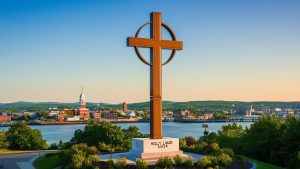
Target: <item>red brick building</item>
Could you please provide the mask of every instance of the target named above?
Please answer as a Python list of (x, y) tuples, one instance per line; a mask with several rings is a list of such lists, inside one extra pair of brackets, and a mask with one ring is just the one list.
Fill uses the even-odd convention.
[(57, 121), (64, 121), (65, 119), (66, 114), (58, 114), (57, 117)]
[(10, 122), (11, 120), (11, 116), (5, 115), (0, 115), (0, 122)]
[(127, 112), (128, 108), (128, 105), (125, 101), (123, 104), (123, 112)]

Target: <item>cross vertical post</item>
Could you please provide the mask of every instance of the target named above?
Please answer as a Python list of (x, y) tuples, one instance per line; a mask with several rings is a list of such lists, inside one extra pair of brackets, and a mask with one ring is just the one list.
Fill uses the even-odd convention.
[[(161, 139), (162, 137), (162, 68), (161, 47), (158, 45), (150, 49), (150, 62), (153, 66), (150, 66), (150, 137), (153, 139)], [(151, 13), (151, 20), (153, 24), (151, 24), (151, 38), (155, 41), (161, 41), (161, 13), (156, 12), (152, 12), (154, 13)]]

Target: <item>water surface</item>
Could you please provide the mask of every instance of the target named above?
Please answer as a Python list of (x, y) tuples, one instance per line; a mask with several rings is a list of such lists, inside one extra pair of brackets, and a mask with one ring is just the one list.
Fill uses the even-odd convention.
[[(40, 130), (44, 138), (47, 140), (48, 144), (54, 143), (58, 143), (60, 139), (61, 140), (65, 142), (69, 141), (73, 136), (75, 131), (75, 130), (79, 129), (83, 130), (85, 126), (85, 124), (80, 124), (76, 125), (54, 125), (34, 126), (30, 126), (31, 128)], [(203, 127), (202, 129), (202, 123), (188, 123), (168, 122), (164, 122), (163, 125), (163, 133), (164, 137), (174, 137), (179, 138), (189, 136), (193, 136), (197, 138), (203, 135), (204, 129)], [(141, 131), (143, 134), (149, 133), (150, 128), (150, 124), (145, 122), (146, 123), (123, 123), (115, 124), (123, 128), (127, 128), (131, 125), (134, 125), (138, 127)], [(207, 123), (208, 125), (208, 131), (212, 132), (216, 132), (223, 126), (221, 125), (230, 124), (232, 123)], [(251, 122), (244, 122), (240, 123), (237, 123), (244, 127), (249, 126), (253, 123)], [(0, 127), (0, 131), (6, 130), (10, 127)]]

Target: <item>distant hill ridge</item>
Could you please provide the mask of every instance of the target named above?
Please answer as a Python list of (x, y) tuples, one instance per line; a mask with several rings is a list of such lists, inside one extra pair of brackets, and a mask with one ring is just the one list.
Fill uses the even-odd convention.
[[(286, 108), (290, 107), (296, 109), (300, 109), (300, 102), (283, 102), (261, 101), (250, 102), (236, 101), (223, 101), (217, 100), (215, 101), (193, 101), (181, 102), (167, 101), (163, 101), (163, 108), (166, 109), (173, 109), (171, 110), (178, 109), (213, 109), (226, 110), (230, 109), (234, 107), (237, 108), (241, 108), (252, 105), (253, 107), (264, 106), (268, 106), (271, 108), (279, 107), (282, 108)], [(79, 102), (70, 103), (56, 102), (31, 102), (19, 101), (21, 102), (7, 103), (0, 103), (0, 110), (7, 110), (11, 109), (20, 110), (25, 110), (32, 111), (57, 107), (60, 108), (79, 108)], [(96, 103), (88, 102), (87, 105), (90, 109), (99, 108), (104, 108), (111, 109), (122, 108), (122, 103), (115, 104), (103, 103)], [(138, 109), (142, 110), (149, 109), (149, 102), (142, 102), (138, 103), (130, 103), (129, 106), (130, 109)]]

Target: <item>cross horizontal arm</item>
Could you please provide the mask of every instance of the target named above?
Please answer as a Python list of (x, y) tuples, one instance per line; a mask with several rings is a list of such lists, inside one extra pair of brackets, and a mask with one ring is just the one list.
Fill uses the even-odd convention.
[(183, 46), (183, 42), (181, 41), (164, 40), (163, 40), (160, 42), (161, 48), (166, 49), (182, 50)]
[(128, 46), (146, 47), (150, 48), (154, 47), (159, 46), (164, 49), (168, 49), (181, 50), (183, 47), (183, 43), (184, 42), (180, 41), (164, 40), (158, 41), (151, 39), (145, 38), (141, 38), (129, 37), (128, 40)]
[(139, 38), (129, 37), (128, 40), (128, 46), (146, 47), (150, 48), (155, 46), (157, 45), (157, 41), (156, 43), (153, 39), (142, 38)]

